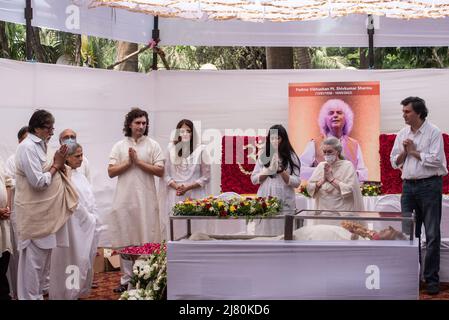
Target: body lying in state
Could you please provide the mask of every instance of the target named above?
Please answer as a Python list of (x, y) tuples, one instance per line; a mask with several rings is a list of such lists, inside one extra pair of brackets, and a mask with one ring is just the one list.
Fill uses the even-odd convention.
[[(408, 239), (405, 235), (391, 227), (384, 229), (377, 233), (374, 231), (368, 229), (359, 224), (351, 222), (343, 222), (342, 226), (330, 225), (317, 225), (305, 226), (294, 231), (293, 236), (293, 240), (319, 240), (323, 241), (344, 240), (404, 240)], [(213, 236), (202, 233), (193, 233), (189, 238), (189, 240), (214, 240)], [(249, 240), (283, 240), (284, 235), (273, 237), (258, 237), (252, 238)]]

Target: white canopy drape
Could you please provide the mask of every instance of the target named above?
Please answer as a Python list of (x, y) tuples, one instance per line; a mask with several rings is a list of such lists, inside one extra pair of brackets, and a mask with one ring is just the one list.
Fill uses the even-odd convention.
[[(345, 17), (320, 19), (311, 21), (273, 22), (267, 21), (260, 23), (235, 20), (223, 21), (211, 21), (168, 18), (159, 18), (161, 45), (245, 46), (315, 46), (368, 47), (368, 39), (366, 27), (367, 16), (360, 14), (354, 14)], [(104, 7), (88, 9), (89, 1), (81, 1), (63, 0), (33, 0), (33, 25), (68, 32), (145, 44), (149, 42), (153, 25), (153, 17), (146, 14)], [(374, 45), (380, 47), (447, 46), (449, 42), (449, 18), (404, 20), (385, 17), (375, 17), (375, 26)], [(0, 0), (0, 20), (24, 24), (24, 12), (25, 0)]]

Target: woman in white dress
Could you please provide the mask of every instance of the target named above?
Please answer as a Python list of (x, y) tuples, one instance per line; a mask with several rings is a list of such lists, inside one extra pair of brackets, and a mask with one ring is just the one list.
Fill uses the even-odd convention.
[(69, 146), (69, 150), (66, 164), (72, 169), (70, 178), (79, 196), (78, 206), (67, 222), (69, 237), (69, 247), (58, 247), (53, 249), (51, 257), (50, 278), (50, 299), (57, 300), (74, 300), (89, 294), (93, 278), (93, 264), (96, 254), (99, 237), (101, 230), (98, 221), (98, 217), (96, 203), (90, 183), (84, 174), (78, 170), (82, 164), (83, 158), (83, 151), (81, 145), (72, 142)]
[[(364, 209), (360, 186), (356, 171), (351, 162), (343, 159), (341, 142), (336, 137), (329, 137), (324, 140), (321, 146), (325, 161), (319, 163), (308, 182), (307, 187), (307, 191), (314, 200), (314, 207), (318, 210), (347, 211), (363, 211)], [(332, 220), (314, 220), (315, 224), (338, 224), (342, 221)]]
[[(296, 209), (295, 196), (295, 188), (299, 187), (300, 183), (300, 161), (291, 144), (286, 129), (281, 125), (274, 125), (269, 130), (265, 143), (265, 147), (262, 149), (251, 176), (251, 180), (253, 184), (260, 184), (257, 194), (257, 196), (264, 197), (272, 196), (280, 199), (282, 203), (282, 210), (281, 214), (294, 214)], [(283, 234), (284, 230), (284, 221), (280, 219), (263, 219), (265, 220), (256, 221), (255, 234), (278, 235)]]
[[(166, 153), (165, 172), (163, 177), (160, 181), (159, 192), (161, 228), (161, 234), (164, 239), (170, 239), (169, 234), (169, 217), (175, 204), (188, 198), (193, 199), (198, 199), (207, 197), (210, 193), (210, 161), (205, 146), (198, 143), (198, 138), (192, 121), (184, 119), (177, 123), (174, 141), (169, 144), (168, 149)], [(214, 223), (210, 220), (204, 220), (200, 221), (192, 221), (192, 231), (202, 231), (208, 233), (214, 233)], [(186, 234), (184, 221), (175, 221), (175, 238)]]

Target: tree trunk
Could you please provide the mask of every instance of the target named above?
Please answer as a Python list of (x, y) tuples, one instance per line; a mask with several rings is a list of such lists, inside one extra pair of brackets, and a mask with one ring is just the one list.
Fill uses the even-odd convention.
[(5, 58), (10, 58), (11, 54), (10, 50), (6, 33), (6, 22), (2, 21), (0, 21), (0, 57)]
[(266, 50), (267, 69), (293, 69), (293, 48), (289, 47), (267, 47)]
[(45, 51), (41, 43), (40, 35), (40, 31), (39, 27), (32, 27), (31, 44), (35, 57), (36, 61), (44, 63), (51, 63), (51, 61), (47, 61)]
[[(138, 49), (138, 45), (139, 44), (120, 41), (118, 41), (116, 47), (117, 45), (117, 54), (116, 61), (122, 60), (125, 57), (137, 51)], [(116, 70), (125, 71), (138, 72), (138, 55), (134, 56), (115, 67)]]
[(432, 55), (433, 59), (436, 63), (438, 68), (444, 68), (444, 64), (440, 57), (439, 56), (436, 48), (434, 47), (432, 47)]
[(374, 48), (374, 68), (377, 69), (382, 69), (383, 64), (383, 60), (385, 49), (386, 48)]
[(305, 47), (300, 47), (297, 49), (298, 55), (298, 65), (299, 69), (312, 69), (312, 64), (311, 57), (310, 53), (309, 48)]
[(359, 69), (368, 69), (369, 65), (369, 61), (367, 53), (368, 52), (367, 48), (359, 48), (359, 58), (360, 62)]
[(75, 38), (75, 51), (74, 62), (76, 66), (81, 66), (81, 52), (82, 40), (81, 35), (73, 35)]

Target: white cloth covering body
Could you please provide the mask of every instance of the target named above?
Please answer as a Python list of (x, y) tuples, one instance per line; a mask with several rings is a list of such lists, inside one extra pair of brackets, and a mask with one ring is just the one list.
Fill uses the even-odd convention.
[[(308, 226), (305, 226), (298, 229), (293, 232), (293, 236), (294, 240), (311, 240), (324, 241), (347, 240), (352, 240), (353, 234), (349, 231), (340, 226), (332, 225), (312, 225)], [(357, 236), (357, 240), (369, 240), (368, 238), (358, 237)]]

